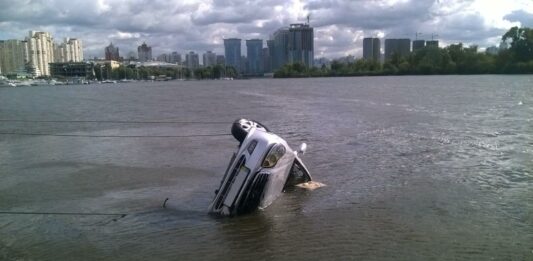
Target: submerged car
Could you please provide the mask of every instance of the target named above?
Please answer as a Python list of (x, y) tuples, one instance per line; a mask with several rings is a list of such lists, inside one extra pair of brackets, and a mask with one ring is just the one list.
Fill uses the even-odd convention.
[(268, 207), (283, 191), (287, 187), (311, 181), (311, 176), (299, 157), (306, 151), (306, 143), (302, 144), (297, 152), (292, 150), (284, 139), (271, 132), (264, 126), (258, 122), (244, 119), (234, 121), (230, 132), (239, 143), (238, 149), (233, 155), (228, 165), (219, 187), (215, 192), (215, 196), (209, 208), (210, 213), (223, 216), (233, 216), (247, 213)]

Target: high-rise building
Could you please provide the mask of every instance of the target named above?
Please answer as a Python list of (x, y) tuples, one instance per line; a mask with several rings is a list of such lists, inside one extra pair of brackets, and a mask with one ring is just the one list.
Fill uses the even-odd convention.
[(363, 58), (368, 61), (373, 61), (377, 62), (380, 61), (381, 52), (380, 49), (381, 45), (380, 40), (379, 38), (364, 38), (363, 41)]
[(235, 69), (239, 74), (241, 71), (241, 39), (234, 38), (230, 38), (228, 39), (224, 39), (225, 55), (225, 62), (227, 66), (231, 66), (235, 68)]
[(170, 62), (170, 56), (171, 55), (167, 54), (163, 53), (165, 54), (161, 54), (155, 58), (157, 59), (155, 60), (162, 62)]
[(217, 55), (216, 58), (216, 64), (219, 65), (225, 65), (225, 59), (224, 55)]
[(254, 75), (261, 75), (264, 73), (263, 68), (263, 39), (252, 39), (246, 40), (247, 52), (247, 74)]
[(412, 51), (414, 52), (416, 51), (424, 48), (426, 44), (425, 40), (414, 40), (412, 43)]
[(242, 70), (238, 73), (243, 74), (244, 74), (246, 70), (248, 67), (248, 60), (246, 56), (242, 55), (240, 61), (240, 70)]
[(439, 41), (437, 40), (429, 40), (426, 42), (426, 46), (428, 47), (432, 46), (433, 47), (439, 47)]
[(144, 62), (152, 60), (152, 49), (149, 45), (148, 47), (144, 41), (143, 44), (138, 47), (138, 58), (140, 62)]
[(268, 48), (272, 50), (271, 52), (272, 58), (272, 67), (273, 71), (280, 69), (283, 66), (288, 63), (288, 52), (289, 30), (286, 28), (282, 28), (275, 31), (272, 37), (271, 41), (267, 43)]
[(80, 39), (72, 38), (66, 38), (65, 40), (65, 44), (67, 47), (68, 53), (70, 53), (70, 61), (75, 62), (82, 62), (84, 58), (83, 51), (83, 45), (81, 40)]
[[(269, 72), (273, 72), (274, 71), (278, 68), (276, 63), (277, 61), (275, 55), (276, 55), (275, 50), (276, 52), (275, 45), (275, 41), (274, 39), (269, 39), (271, 40), (267, 40), (267, 46), (269, 54), (270, 63)], [(273, 36), (271, 37), (273, 38)]]
[(266, 72), (272, 72), (271, 64), (271, 60), (269, 48), (268, 47), (264, 47), (266, 48), (263, 48), (263, 71)]
[(186, 57), (185, 66), (190, 69), (195, 69), (199, 68), (199, 55), (192, 51), (188, 53), (187, 52)]
[(28, 60), (28, 45), (26, 41), (23, 41), (11, 39), (12, 40), (0, 40), (0, 74), (6, 74), (14, 73), (20, 71), (24, 71), (26, 63)]
[(211, 51), (207, 51), (207, 52), (203, 54), (203, 66), (205, 67), (212, 66), (216, 65), (216, 54)]
[(177, 52), (172, 52), (170, 56), (170, 63), (181, 64), (182, 61), (181, 54), (180, 54)]
[(114, 46), (111, 42), (110, 45), (106, 47), (105, 48), (105, 59), (107, 60), (111, 60), (118, 61), (120, 58), (119, 52), (119, 48)]
[(81, 40), (73, 38), (65, 38), (64, 42), (57, 45), (55, 45), (54, 55), (55, 57), (55, 62), (61, 62), (59, 63), (68, 62), (81, 62), (83, 59), (83, 51), (82, 44)]
[(395, 55), (400, 55), (398, 56), (403, 57), (407, 56), (410, 52), (411, 39), (386, 39), (385, 42), (385, 60), (389, 60)]
[(25, 39), (28, 43), (28, 54), (30, 65), (35, 68), (35, 76), (43, 75), (48, 76), (50, 75), (49, 63), (54, 62), (54, 44), (53, 39), (50, 33), (46, 32), (41, 32), (29, 31), (29, 36)]
[(307, 66), (308, 68), (313, 67), (314, 57), (314, 35), (313, 28), (306, 24), (291, 24), (289, 28), (288, 37), (288, 63), (301, 63)]

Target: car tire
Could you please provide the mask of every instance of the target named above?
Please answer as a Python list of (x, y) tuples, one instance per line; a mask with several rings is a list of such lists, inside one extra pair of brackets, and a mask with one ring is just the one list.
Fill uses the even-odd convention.
[(252, 127), (254, 122), (256, 124), (258, 128), (262, 128), (266, 131), (269, 132), (268, 128), (256, 121), (250, 121), (243, 119), (238, 119), (232, 124), (231, 133), (234, 137), (236, 139), (241, 143), (243, 142), (248, 134), (249, 131)]
[(237, 140), (241, 143), (243, 142), (246, 137), (248, 133), (249, 128), (247, 125), (243, 125), (241, 121), (242, 121), (242, 119), (238, 119), (232, 124), (231, 133), (234, 137)]

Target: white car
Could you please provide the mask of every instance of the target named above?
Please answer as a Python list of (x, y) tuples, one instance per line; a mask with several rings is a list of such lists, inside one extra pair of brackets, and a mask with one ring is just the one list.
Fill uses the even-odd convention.
[(285, 187), (311, 181), (311, 177), (307, 169), (300, 159), (298, 154), (303, 154), (307, 148), (305, 142), (301, 145), (299, 151), (293, 151), (288, 145), (286, 141), (270, 131), (260, 123), (245, 119), (241, 119), (234, 122), (231, 129), (232, 135), (240, 142), (237, 152), (233, 154), (219, 187), (215, 192), (215, 196), (209, 208), (209, 213), (225, 216), (231, 216), (248, 213), (257, 209), (262, 209), (267, 207), (281, 194)]

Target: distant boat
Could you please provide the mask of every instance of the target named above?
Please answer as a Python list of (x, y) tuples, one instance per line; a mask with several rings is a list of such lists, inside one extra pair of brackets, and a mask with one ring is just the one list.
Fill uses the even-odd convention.
[(0, 80), (0, 87), (15, 87), (18, 86), (14, 83), (8, 80), (2, 80), (4, 79)]
[(24, 86), (32, 86), (32, 82), (28, 81), (16, 81), (12, 83), (16, 84), (17, 87)]
[(17, 86), (5, 77), (4, 76), (0, 76), (0, 87), (15, 87)]

